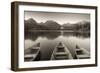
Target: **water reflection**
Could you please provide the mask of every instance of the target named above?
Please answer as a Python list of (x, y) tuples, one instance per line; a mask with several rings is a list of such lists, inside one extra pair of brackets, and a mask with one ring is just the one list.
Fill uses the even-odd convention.
[(44, 32), (44, 31), (39, 32), (41, 31), (33, 32), (34, 31), (26, 33), (25, 34), (25, 39), (30, 39), (34, 41), (38, 39), (38, 37), (40, 37), (50, 39), (54, 39), (60, 36), (61, 35), (65, 37), (69, 37), (73, 36), (79, 38), (84, 38), (82, 39), (86, 38), (89, 38), (90, 37), (90, 33), (83, 32), (79, 33), (81, 32), (73, 32), (59, 31), (55, 32), (47, 31)]
[[(25, 47), (29, 46), (27, 45), (33, 45), (39, 42), (40, 44), (41, 58), (40, 59), (41, 61), (44, 60), (42, 61), (46, 60), (50, 60), (52, 53), (55, 47), (59, 42), (63, 42), (67, 47), (71, 53), (74, 59), (75, 59), (75, 52), (76, 44), (77, 44), (83, 48), (85, 48), (90, 54), (90, 33), (84, 32), (79, 33), (81, 32), (75, 32), (61, 31), (55, 31), (57, 32), (53, 31), (40, 31), (42, 32), (38, 31), (37, 32), (35, 31), (36, 32), (30, 31), (32, 32), (25, 33)], [(31, 44), (30, 43), (29, 41), (31, 41)]]

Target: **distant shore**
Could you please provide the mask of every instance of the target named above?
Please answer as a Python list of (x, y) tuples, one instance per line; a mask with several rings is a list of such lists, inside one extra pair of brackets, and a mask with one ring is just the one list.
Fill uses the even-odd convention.
[(90, 31), (85, 31), (77, 30), (79, 31), (74, 30), (76, 31), (72, 30), (30, 30), (25, 32), (71, 32), (75, 33), (73, 32), (82, 33), (90, 33)]

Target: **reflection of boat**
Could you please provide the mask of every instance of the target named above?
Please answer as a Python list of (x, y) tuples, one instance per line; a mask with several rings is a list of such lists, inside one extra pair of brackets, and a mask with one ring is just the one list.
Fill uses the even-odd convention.
[(76, 46), (76, 50), (75, 48), (76, 52), (75, 50), (76, 56), (76, 58), (79, 59), (86, 59), (90, 58), (90, 54), (89, 53), (86, 49), (82, 48), (80, 48), (77, 44)]
[(54, 49), (54, 50), (51, 56), (51, 60), (60, 60), (73, 59), (73, 58), (67, 47), (62, 43), (60, 42)]
[(40, 59), (39, 54), (40, 56), (40, 43), (36, 44), (36, 45), (29, 48), (25, 50), (24, 60), (27, 61), (32, 61), (39, 60)]

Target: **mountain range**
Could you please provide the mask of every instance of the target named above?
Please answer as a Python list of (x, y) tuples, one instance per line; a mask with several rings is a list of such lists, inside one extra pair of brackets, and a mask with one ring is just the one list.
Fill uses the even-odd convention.
[(27, 19), (29, 20), (24, 20), (25, 27), (25, 31), (34, 30), (67, 30), (80, 31), (90, 31), (90, 22), (88, 21), (83, 21), (72, 24), (73, 23), (66, 23), (62, 25), (61, 25), (58, 23), (52, 20), (49, 20), (45, 22), (41, 22), (39, 23), (35, 20), (32, 18)]

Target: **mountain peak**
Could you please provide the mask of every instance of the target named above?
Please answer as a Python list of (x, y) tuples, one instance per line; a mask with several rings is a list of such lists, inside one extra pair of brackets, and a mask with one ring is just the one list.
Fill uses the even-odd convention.
[(33, 18), (29, 18), (27, 21), (31, 23), (37, 23)]
[(48, 20), (44, 23), (58, 23), (52, 20)]

